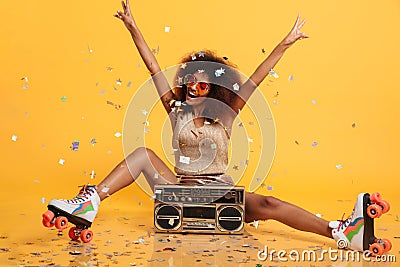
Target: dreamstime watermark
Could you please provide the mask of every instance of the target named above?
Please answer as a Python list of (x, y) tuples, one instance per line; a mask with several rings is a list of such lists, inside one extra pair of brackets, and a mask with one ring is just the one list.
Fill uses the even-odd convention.
[(367, 250), (361, 253), (361, 252), (350, 250), (335, 249), (329, 248), (325, 250), (307, 250), (299, 251), (294, 249), (289, 251), (283, 250), (279, 250), (269, 249), (267, 245), (265, 245), (264, 250), (259, 250), (257, 256), (259, 260), (264, 261), (268, 260), (272, 262), (272, 261), (277, 260), (281, 262), (286, 262), (290, 261), (297, 262), (303, 261), (304, 262), (322, 262), (328, 260), (334, 262), (340, 261), (353, 262), (359, 262), (363, 261), (370, 262), (396, 262), (396, 255), (379, 255), (371, 258), (371, 252)]

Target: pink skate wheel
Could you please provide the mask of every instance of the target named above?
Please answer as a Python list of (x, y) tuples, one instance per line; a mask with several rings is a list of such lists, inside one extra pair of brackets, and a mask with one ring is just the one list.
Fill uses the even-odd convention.
[(382, 199), (380, 193), (376, 192), (372, 193), (370, 196), (370, 200), (375, 203), (379, 203)]
[(378, 243), (373, 243), (369, 248), (369, 250), (372, 254), (372, 256), (376, 256), (380, 255), (379, 256), (383, 254), (384, 253), (384, 249), (382, 245)]
[(392, 246), (391, 242), (387, 239), (381, 239), (381, 241), (384, 245), (384, 252), (387, 252), (391, 250)]
[(52, 221), (54, 217), (54, 213), (52, 211), (48, 210), (46, 212), (42, 214), (42, 224), (46, 227), (50, 228), (50, 227), (54, 226), (54, 224), (50, 222)]
[(68, 226), (68, 219), (66, 217), (62, 216), (58, 217), (57, 217), (55, 221), (55, 227), (60, 230), (63, 230), (67, 228)]
[(80, 236), (82, 241), (85, 243), (87, 243), (91, 241), (93, 237), (93, 232), (90, 230), (86, 229), (82, 231)]
[(370, 218), (375, 218), (380, 217), (382, 213), (382, 209), (379, 205), (375, 204), (371, 204), (373, 205), (368, 206), (367, 211), (367, 213)]
[(81, 231), (76, 227), (71, 227), (69, 231), (69, 236), (71, 239), (72, 240), (78, 240), (80, 236)]
[(42, 223), (45, 227), (50, 228), (54, 226), (54, 224), (50, 223), (52, 222), (45, 220), (47, 219), (43, 219), (42, 222)]
[(386, 213), (390, 210), (390, 206), (388, 202), (384, 200), (381, 200), (378, 204), (380, 205), (382, 209), (382, 213)]

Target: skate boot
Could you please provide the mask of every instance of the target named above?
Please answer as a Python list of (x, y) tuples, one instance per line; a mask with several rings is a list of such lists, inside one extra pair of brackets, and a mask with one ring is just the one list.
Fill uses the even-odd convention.
[(93, 232), (88, 229), (91, 225), (98, 211), (98, 208), (100, 204), (100, 198), (96, 191), (96, 186), (84, 185), (79, 192), (77, 196), (69, 200), (58, 199), (54, 199), (49, 202), (47, 211), (42, 215), (43, 221), (43, 225), (49, 228), (53, 226), (60, 230), (65, 230), (68, 226), (68, 221), (76, 226), (69, 229), (69, 237), (73, 240), (81, 239), (84, 243), (92, 241), (93, 236)]
[(372, 256), (382, 255), (384, 253), (390, 250), (392, 246), (389, 240), (376, 238), (374, 234), (374, 219), (387, 212), (390, 208), (388, 202), (382, 200), (379, 193), (376, 192), (371, 195), (367, 193), (359, 194), (351, 216), (344, 220), (330, 222), (329, 225), (332, 229), (333, 238), (337, 241), (338, 248), (342, 249), (346, 248), (362, 252), (369, 251)]

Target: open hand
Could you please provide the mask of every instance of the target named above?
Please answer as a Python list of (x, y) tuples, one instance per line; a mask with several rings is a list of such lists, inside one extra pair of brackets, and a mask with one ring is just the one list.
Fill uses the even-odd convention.
[(122, 2), (123, 12), (119, 10), (118, 9), (117, 14), (113, 15), (117, 18), (118, 18), (124, 22), (125, 26), (129, 29), (132, 27), (136, 26), (134, 19), (131, 12), (130, 7), (129, 0), (126, 0), (126, 4), (123, 0)]
[(304, 38), (309, 38), (309, 36), (302, 32), (301, 29), (307, 20), (303, 19), (300, 24), (300, 14), (299, 14), (293, 27), (287, 36), (283, 39), (282, 44), (286, 46), (290, 46), (294, 44), (295, 42)]

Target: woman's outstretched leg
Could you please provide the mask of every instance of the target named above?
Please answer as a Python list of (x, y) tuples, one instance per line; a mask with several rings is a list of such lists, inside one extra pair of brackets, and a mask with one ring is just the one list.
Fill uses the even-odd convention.
[(147, 181), (153, 190), (155, 184), (177, 183), (176, 176), (158, 156), (151, 150), (143, 147), (137, 149), (113, 169), (105, 179), (97, 185), (97, 191), (101, 200), (102, 200), (123, 188), (133, 183), (142, 172)]
[(48, 205), (49, 211), (43, 214), (43, 224), (49, 228), (55, 223), (57, 224), (56, 217), (62, 216), (66, 217), (69, 221), (80, 227), (80, 229), (90, 227), (97, 214), (100, 202), (108, 196), (133, 183), (138, 176), (143, 173), (152, 189), (156, 183), (174, 183), (177, 179), (173, 173), (154, 152), (146, 148), (138, 148), (117, 166), (112, 171), (98, 186), (85, 185), (80, 191), (77, 196), (71, 199), (54, 199), (50, 201)]
[(245, 218), (246, 222), (251, 222), (257, 220), (264, 220), (273, 219), (298, 230), (310, 232), (331, 238), (332, 238), (332, 230), (329, 226), (329, 222), (299, 207), (270, 196), (265, 196), (253, 193), (246, 192), (246, 208), (245, 206), (246, 213)]

